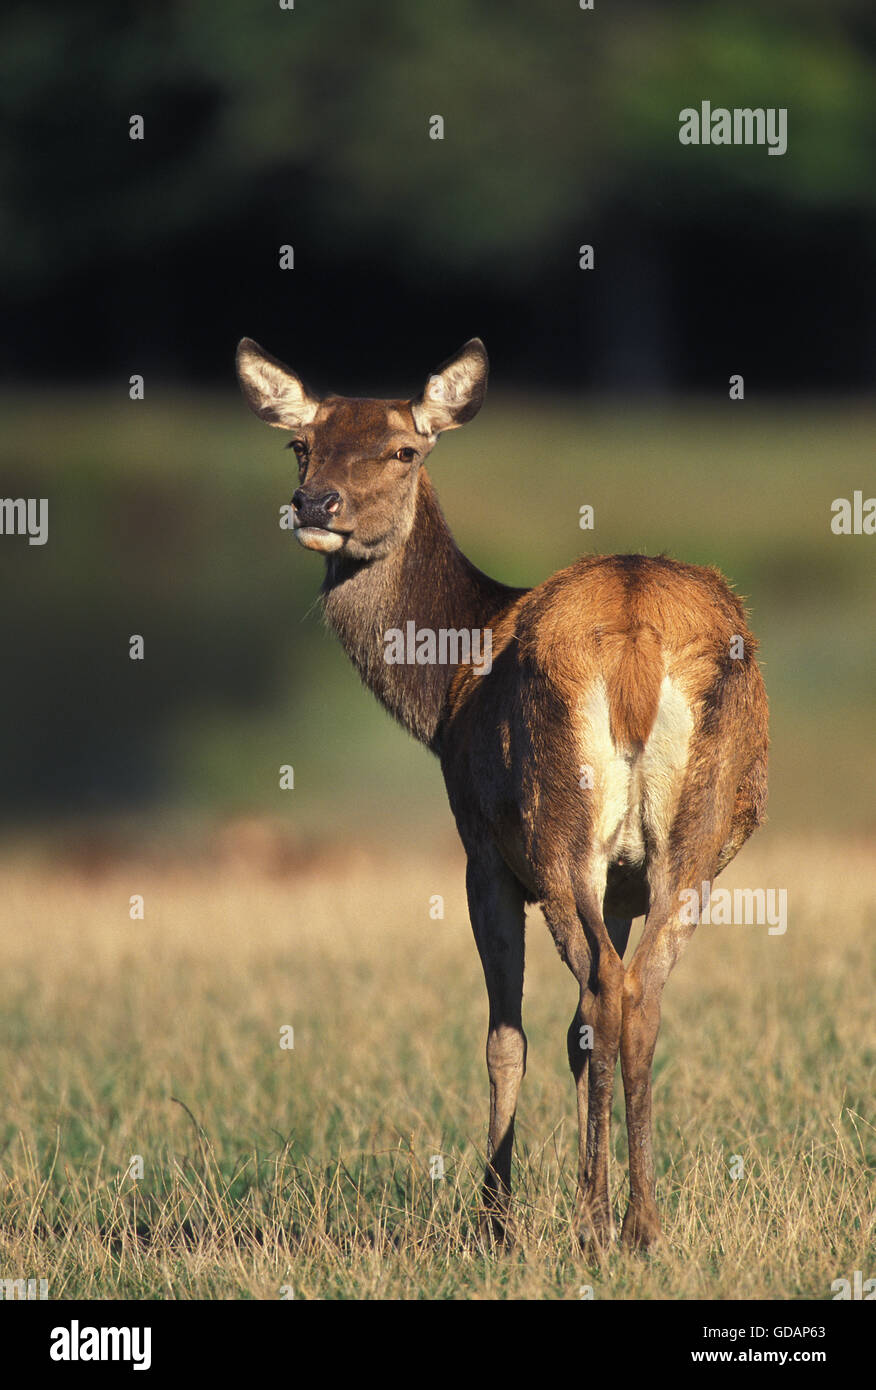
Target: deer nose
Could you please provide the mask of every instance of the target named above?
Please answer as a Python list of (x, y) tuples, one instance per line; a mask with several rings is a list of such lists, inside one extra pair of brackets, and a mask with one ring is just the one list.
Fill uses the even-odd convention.
[(326, 526), (341, 507), (341, 498), (339, 492), (333, 490), (317, 495), (310, 495), (300, 488), (293, 493), (292, 504), (299, 515), (299, 521), (302, 526)]

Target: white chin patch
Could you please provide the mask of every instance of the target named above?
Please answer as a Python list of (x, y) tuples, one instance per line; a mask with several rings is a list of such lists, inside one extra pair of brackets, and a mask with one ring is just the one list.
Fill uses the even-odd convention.
[(294, 534), (299, 543), (304, 547), (326, 553), (337, 551), (344, 543), (345, 537), (338, 533), (316, 527), (298, 527), (294, 529)]

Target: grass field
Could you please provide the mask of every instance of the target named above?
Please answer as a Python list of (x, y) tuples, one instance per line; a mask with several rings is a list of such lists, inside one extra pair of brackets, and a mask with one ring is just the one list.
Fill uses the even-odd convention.
[[(3, 924), (0, 1047), (4, 1092), (0, 1153), (0, 1278), (47, 1278), (51, 1298), (578, 1299), (589, 1285), (595, 1298), (830, 1298), (833, 1279), (873, 1274), (874, 1050), (872, 1026), (876, 876), (872, 843), (784, 836), (768, 827), (741, 853), (720, 884), (788, 888), (788, 931), (771, 937), (764, 926), (701, 926), (668, 986), (655, 1066), (656, 1154), (666, 1246), (649, 1258), (614, 1252), (600, 1265), (587, 1262), (572, 1241), (570, 1219), (575, 1181), (573, 1091), (565, 1060), (565, 1035), (576, 993), (537, 910), (530, 915), (525, 1020), (531, 1047), (519, 1118), (515, 1168), (519, 1244), (511, 1253), (491, 1255), (477, 1243), (476, 1209), (486, 1127), (485, 993), (464, 907), (461, 853), (443, 845), (401, 858), (390, 848), (334, 851), (291, 873), (230, 835), (214, 853), (105, 865), (98, 874), (19, 853), (0, 869)], [(613, 1187), (618, 1215), (626, 1198), (626, 1144), (619, 1079), (615, 1096)], [(144, 895), (145, 918), (130, 920), (130, 895)], [(444, 897), (444, 919), (430, 918), (432, 895)], [(429, 1177), (433, 1155), (442, 1155), (444, 1178)], [(279, 1046), (285, 1026), (295, 1029), (292, 1049)], [(731, 1178), (733, 1155), (743, 1156), (744, 1175)], [(139, 1154), (144, 1176), (129, 1174)]]

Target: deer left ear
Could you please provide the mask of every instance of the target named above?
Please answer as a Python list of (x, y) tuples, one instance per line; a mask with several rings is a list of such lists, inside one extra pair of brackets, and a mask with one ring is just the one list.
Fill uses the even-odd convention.
[(488, 360), (485, 346), (479, 338), (471, 338), (461, 349), (430, 376), (421, 395), (410, 403), (416, 429), (422, 434), (432, 437), (445, 430), (456, 428), (471, 420), (477, 414), (485, 397), (488, 374)]

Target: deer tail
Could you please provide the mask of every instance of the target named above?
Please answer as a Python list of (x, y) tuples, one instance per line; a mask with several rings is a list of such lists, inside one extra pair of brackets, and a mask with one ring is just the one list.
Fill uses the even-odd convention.
[(605, 663), (605, 675), (609, 698), (609, 709), (612, 737), (616, 745), (645, 744), (655, 723), (664, 671), (663, 653), (659, 636), (653, 627), (640, 625), (618, 632), (603, 634), (602, 644)]

